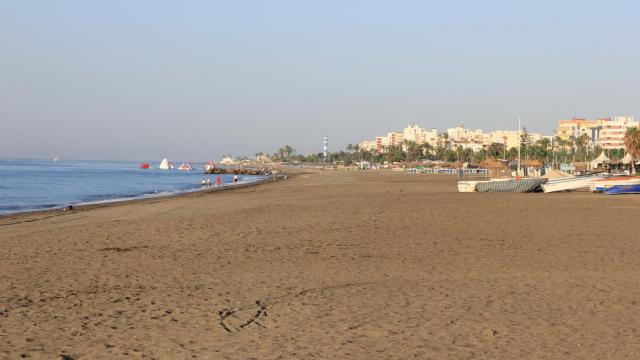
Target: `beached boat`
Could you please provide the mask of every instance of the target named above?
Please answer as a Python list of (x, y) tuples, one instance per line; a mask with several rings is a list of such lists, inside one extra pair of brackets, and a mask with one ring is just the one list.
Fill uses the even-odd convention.
[(547, 182), (547, 178), (523, 178), (519, 179), (498, 179), (490, 181), (481, 181), (476, 184), (476, 190), (479, 192), (505, 192), (526, 193), (540, 191), (541, 189), (541, 185)]
[(476, 185), (479, 181), (458, 181), (458, 191), (461, 192), (475, 192), (476, 190)]
[(545, 193), (568, 191), (589, 190), (590, 185), (592, 181), (596, 180), (600, 180), (606, 178), (602, 175), (591, 175), (587, 176), (582, 176), (552, 180), (550, 180), (541, 186)]
[(178, 168), (178, 170), (185, 171), (189, 171), (194, 169), (192, 167), (189, 163), (185, 162), (186, 163), (182, 163)]
[(589, 187), (592, 192), (601, 192), (611, 187), (621, 185), (640, 185), (640, 177), (634, 177), (624, 176), (622, 177), (613, 177), (605, 179), (595, 180), (590, 183)]
[(166, 158), (162, 160), (158, 168), (161, 169), (166, 170), (173, 169), (174, 167)]
[(628, 194), (640, 194), (640, 185), (616, 185), (603, 190), (603, 194), (611, 195)]

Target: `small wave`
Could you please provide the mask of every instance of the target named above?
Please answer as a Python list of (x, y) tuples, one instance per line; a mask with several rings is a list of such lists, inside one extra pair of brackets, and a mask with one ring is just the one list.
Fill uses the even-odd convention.
[(5, 214), (25, 212), (31, 211), (46, 210), (51, 209), (62, 206), (58, 204), (41, 204), (39, 205), (6, 205), (0, 206), (0, 214)]
[[(199, 186), (184, 189), (172, 190), (152, 190), (134, 194), (118, 194), (114, 193), (86, 196), (77, 201), (55, 204), (21, 205), (0, 205), (0, 214), (6, 214), (61, 208), (69, 204), (77, 206), (119, 202), (138, 199), (162, 197), (176, 195), (184, 193), (191, 193), (209, 189), (204, 189)], [(235, 185), (248, 184), (266, 179), (263, 177), (256, 177), (254, 178), (240, 178), (236, 184), (230, 182), (221, 184), (223, 188), (232, 187)]]

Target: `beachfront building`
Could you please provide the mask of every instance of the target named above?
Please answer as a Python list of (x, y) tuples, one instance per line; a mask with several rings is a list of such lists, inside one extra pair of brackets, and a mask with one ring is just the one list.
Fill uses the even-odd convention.
[(414, 123), (403, 129), (402, 132), (390, 132), (385, 136), (377, 136), (373, 141), (366, 140), (359, 143), (359, 148), (368, 151), (375, 151), (379, 153), (384, 152), (384, 148), (390, 146), (402, 146), (405, 141), (412, 141), (421, 144), (428, 143), (434, 146), (436, 146), (438, 139), (438, 133), (436, 129), (426, 130), (420, 127)]
[(633, 127), (638, 127), (638, 122), (634, 120), (634, 116), (617, 116), (612, 119), (608, 118), (603, 118), (595, 120), (590, 120), (582, 118), (573, 118), (569, 120), (560, 120), (556, 132), (556, 136), (563, 140), (569, 140), (576, 139), (584, 135), (588, 135), (591, 145), (598, 145), (604, 149), (617, 149), (624, 148), (624, 135), (627, 129)]
[[(506, 144), (508, 148), (517, 148), (520, 143), (520, 133), (516, 130), (512, 131), (498, 130), (486, 134), (482, 129), (466, 129), (463, 124), (457, 126), (446, 130), (447, 138), (446, 147), (455, 147), (460, 146), (465, 149), (471, 149), (474, 151), (479, 151), (488, 147), (495, 143), (500, 144)], [(368, 140), (363, 141), (359, 144), (359, 148), (368, 151), (384, 152), (384, 148), (393, 145), (398, 146), (403, 145), (405, 140), (415, 142), (419, 144), (429, 144), (436, 148), (440, 142), (439, 134), (436, 129), (427, 130), (414, 123), (401, 130), (403, 132), (391, 132), (384, 136), (379, 136), (370, 141)], [(542, 134), (536, 133), (528, 132), (531, 144), (543, 138)]]
[(480, 129), (472, 130), (465, 128), (463, 124), (461, 124), (455, 127), (447, 129), (448, 139), (450, 146), (456, 147), (461, 146), (465, 149), (471, 149), (475, 151), (478, 151), (491, 144), (491, 138), (489, 134), (485, 133)]
[(591, 139), (596, 139), (597, 135), (594, 132), (601, 124), (606, 119), (590, 120), (583, 118), (575, 118), (565, 120), (559, 120), (559, 124), (555, 131), (557, 136), (562, 140), (567, 140), (576, 139), (586, 134)]
[(433, 146), (437, 144), (438, 139), (438, 135), (437, 130), (433, 128), (429, 131), (425, 130), (414, 123), (408, 126), (403, 130), (402, 134), (404, 140), (411, 141), (421, 144), (427, 143)]
[(513, 131), (509, 130), (498, 130), (490, 133), (490, 138), (491, 143), (506, 145), (507, 148), (517, 148), (520, 143), (520, 134), (517, 130)]
[(624, 141), (624, 137), (627, 130), (632, 127), (639, 127), (639, 122), (634, 120), (634, 116), (617, 116), (612, 119), (605, 119), (600, 121), (599, 128), (599, 132), (597, 140), (597, 144), (603, 149), (611, 150), (612, 149), (620, 149), (625, 148)]
[(380, 136), (375, 138), (374, 143), (375, 141), (375, 146), (374, 150), (379, 153), (384, 152), (384, 148), (392, 145), (397, 146), (401, 145), (403, 142), (403, 134), (399, 132), (391, 132), (384, 136)]
[[(514, 148), (518, 148), (521, 142), (521, 134), (523, 133), (516, 130), (498, 130), (490, 133), (490, 142), (493, 144), (499, 144), (503, 145), (505, 144), (508, 149)], [(530, 143), (532, 144), (544, 138), (541, 134), (533, 132), (527, 132), (528, 134)], [(551, 138), (549, 135), (545, 138)]]
[(358, 145), (358, 149), (365, 151), (372, 151), (376, 150), (376, 142), (375, 140), (371, 141), (368, 141), (367, 140), (360, 142)]

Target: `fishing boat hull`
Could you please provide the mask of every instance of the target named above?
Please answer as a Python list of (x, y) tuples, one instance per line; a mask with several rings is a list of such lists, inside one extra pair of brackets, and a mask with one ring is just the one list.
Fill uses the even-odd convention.
[(609, 188), (620, 185), (620, 186), (633, 185), (640, 185), (640, 178), (636, 177), (623, 177), (619, 178), (612, 178), (604, 180), (595, 180), (590, 183), (590, 190), (593, 192), (600, 192), (604, 191)]
[(475, 189), (479, 192), (503, 192), (526, 193), (539, 191), (542, 184), (546, 183), (548, 179), (542, 178), (525, 178), (521, 179), (512, 179), (492, 181), (488, 181), (478, 182)]
[(544, 192), (547, 193), (569, 191), (589, 190), (591, 183), (595, 180), (603, 179), (602, 177), (596, 176), (587, 176), (583, 177), (578, 177), (563, 179), (551, 180), (541, 186)]
[(630, 194), (640, 194), (640, 185), (617, 185), (604, 189), (603, 194), (611, 195)]
[(476, 192), (476, 186), (478, 182), (479, 181), (458, 181), (458, 191), (461, 192)]

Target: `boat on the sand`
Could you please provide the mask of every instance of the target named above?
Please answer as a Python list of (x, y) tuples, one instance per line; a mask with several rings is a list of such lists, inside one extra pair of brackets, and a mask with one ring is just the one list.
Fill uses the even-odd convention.
[(461, 192), (475, 192), (476, 190), (476, 185), (479, 181), (458, 181), (458, 191)]
[(591, 182), (589, 187), (592, 192), (601, 192), (611, 187), (619, 185), (640, 185), (640, 177), (620, 176), (622, 177), (613, 177), (605, 179), (595, 180)]
[(603, 194), (611, 195), (628, 194), (640, 194), (640, 185), (616, 185), (603, 190)]
[(541, 186), (549, 180), (545, 178), (516, 178), (514, 179), (499, 179), (488, 181), (479, 181), (476, 185), (476, 190), (479, 192), (504, 192), (525, 193), (541, 191)]
[(592, 181), (597, 180), (605, 179), (607, 177), (603, 175), (589, 175), (585, 176), (578, 176), (574, 177), (551, 180), (541, 186), (545, 193), (557, 192), (566, 191), (570, 191), (589, 190), (589, 187)]

